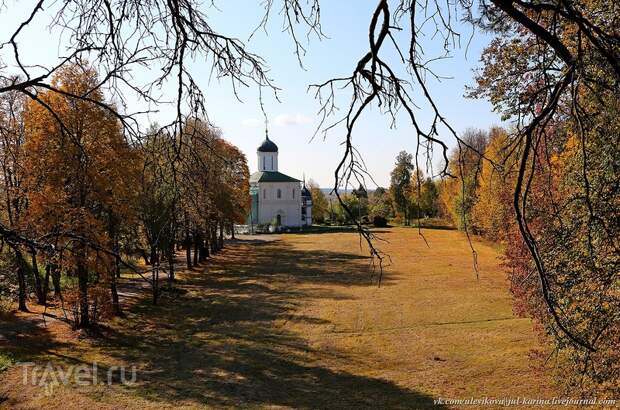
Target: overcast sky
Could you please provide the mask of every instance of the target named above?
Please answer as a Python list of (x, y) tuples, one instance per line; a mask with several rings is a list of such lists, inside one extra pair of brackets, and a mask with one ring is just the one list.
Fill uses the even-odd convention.
[[(274, 13), (267, 34), (260, 29), (249, 42), (250, 34), (262, 18), (261, 0), (216, 0), (217, 8), (207, 9), (214, 29), (245, 41), (250, 50), (264, 57), (270, 68), (270, 76), (280, 89), (279, 102), (269, 94), (265, 94), (265, 107), (269, 120), (270, 137), (279, 147), (279, 171), (300, 179), (304, 175), (315, 180), (323, 187), (333, 186), (333, 173), (342, 151), (343, 132), (338, 128), (324, 140), (320, 137), (311, 140), (317, 125), (319, 104), (307, 90), (308, 84), (319, 83), (333, 77), (348, 76), (367, 49), (368, 25), (375, 0), (357, 0), (321, 1), (322, 29), (329, 38), (320, 40), (311, 37), (303, 61), (305, 70), (299, 66), (291, 40), (282, 30), (281, 17)], [(487, 102), (463, 98), (465, 86), (473, 84), (473, 69), (479, 65), (480, 52), (490, 39), (477, 32), (465, 52), (471, 28), (463, 24), (463, 47), (450, 59), (437, 62), (433, 66), (436, 72), (451, 79), (439, 81), (429, 79), (428, 85), (440, 108), (455, 129), (460, 133), (469, 127), (485, 128), (501, 122)], [(257, 169), (256, 148), (264, 138), (264, 126), (256, 88), (241, 89), (241, 102), (236, 99), (228, 82), (210, 79), (210, 66), (206, 62), (197, 60), (192, 67), (207, 98), (206, 102), (210, 120), (222, 130), (225, 138), (240, 147), (247, 155), (251, 173)], [(415, 142), (411, 127), (404, 120), (398, 122), (396, 129), (390, 129), (390, 121), (375, 108), (363, 116), (355, 134), (355, 143), (365, 160), (369, 171), (379, 185), (387, 186), (394, 159), (400, 150), (415, 151)], [(28, 29), (19, 40), (23, 56), (31, 64), (52, 62), (59, 54), (58, 38), (42, 29), (40, 24)], [(15, 2), (8, 0), (6, 9), (0, 13), (0, 38), (3, 42), (30, 11), (31, 0)], [(158, 114), (143, 120), (164, 123), (174, 116), (174, 108), (163, 106)], [(426, 41), (426, 56), (430, 58), (442, 55), (438, 41)], [(430, 118), (428, 107), (422, 105), (417, 114), (423, 123)], [(0, 53), (0, 57), (11, 66), (10, 48), (5, 47)], [(386, 50), (385, 59), (396, 64), (399, 59), (393, 50)], [(341, 109), (345, 109), (348, 99), (345, 93), (339, 101)], [(139, 111), (143, 108), (136, 102), (132, 108)], [(164, 96), (172, 90), (163, 88)], [(450, 146), (455, 143), (446, 137)], [(41, 14), (39, 23), (46, 19)]]

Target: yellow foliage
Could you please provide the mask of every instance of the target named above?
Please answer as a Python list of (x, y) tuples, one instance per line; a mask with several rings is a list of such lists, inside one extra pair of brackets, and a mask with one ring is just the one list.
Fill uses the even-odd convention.
[(513, 188), (514, 182), (511, 176), (516, 159), (509, 154), (509, 140), (505, 130), (498, 128), (493, 128), (490, 133), (489, 142), (484, 153), (487, 160), (483, 161), (482, 167), (478, 181), (477, 200), (472, 212), (474, 227), (484, 236), (492, 240), (502, 240), (506, 232), (506, 221), (510, 218)]
[[(27, 222), (29, 228), (42, 233), (57, 231), (77, 236), (102, 247), (108, 247), (110, 240), (107, 230), (109, 216), (113, 215), (126, 221), (133, 220), (132, 202), (136, 175), (135, 156), (124, 138), (119, 120), (106, 108), (102, 93), (97, 88), (98, 82), (96, 72), (90, 68), (78, 65), (64, 67), (53, 80), (52, 85), (61, 92), (48, 91), (37, 94), (39, 101), (30, 101), (27, 105), (24, 118), (26, 135), (24, 148), (25, 188), (29, 203)], [(111, 262), (103, 255), (97, 255), (91, 251), (85, 256), (91, 270), (100, 270), (99, 262)], [(74, 242), (67, 238), (58, 246), (66, 246), (73, 250)], [(72, 96), (88, 96), (89, 101)], [(70, 258), (65, 261), (71, 266), (74, 262)], [(79, 253), (79, 258), (84, 258), (83, 249)]]

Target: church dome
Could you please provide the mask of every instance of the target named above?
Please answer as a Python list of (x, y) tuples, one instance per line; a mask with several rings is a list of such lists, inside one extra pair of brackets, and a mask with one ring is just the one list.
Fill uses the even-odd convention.
[(301, 193), (302, 197), (311, 197), (311, 193), (309, 189), (307, 188), (305, 184), (304, 183)]
[(258, 148), (257, 151), (262, 152), (278, 152), (278, 148), (276, 144), (269, 139), (269, 137), (266, 137), (266, 138)]

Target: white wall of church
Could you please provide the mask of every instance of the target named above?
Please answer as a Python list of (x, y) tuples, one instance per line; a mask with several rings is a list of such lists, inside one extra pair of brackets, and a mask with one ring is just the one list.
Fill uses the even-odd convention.
[(257, 153), (258, 157), (259, 171), (278, 171), (278, 152), (264, 152), (258, 151)]
[[(277, 214), (281, 215), (281, 225), (286, 226), (301, 226), (301, 202), (300, 197), (301, 191), (299, 182), (258, 182), (259, 192), (259, 205), (258, 218), (259, 224), (269, 224), (277, 220)], [(281, 192), (278, 198), (278, 190)]]

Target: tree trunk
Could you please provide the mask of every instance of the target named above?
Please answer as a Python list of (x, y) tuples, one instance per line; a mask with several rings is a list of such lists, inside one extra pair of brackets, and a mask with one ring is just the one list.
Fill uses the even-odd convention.
[(199, 253), (199, 258), (201, 262), (202, 262), (206, 261), (209, 256), (209, 253), (207, 248), (208, 240), (208, 235), (205, 235), (204, 240), (202, 237), (201, 239)]
[[(117, 279), (120, 278), (120, 257), (115, 255), (115, 272), (112, 276), (110, 282), (110, 288), (112, 300), (113, 315), (118, 316), (123, 316), (122, 310), (120, 304), (118, 292), (117, 287)], [(115, 245), (115, 251), (118, 255), (118, 245)]]
[(189, 226), (187, 222), (187, 216), (185, 216), (186, 221), (185, 226), (185, 237), (184, 241), (186, 254), (186, 258), (187, 268), (188, 270), (192, 269), (192, 265), (191, 248), (192, 242), (191, 242)]
[(193, 262), (194, 266), (197, 266), (199, 262), (199, 253), (201, 238), (197, 231), (194, 234), (194, 249)]
[(47, 305), (47, 297), (49, 290), (49, 281), (51, 274), (51, 266), (50, 264), (46, 264), (45, 271), (45, 276), (43, 284), (43, 293), (44, 297), (45, 305)]
[(186, 237), (186, 256), (187, 270), (192, 269), (192, 263), (191, 246), (191, 242), (189, 237), (190, 236)]
[(81, 250), (77, 259), (77, 267), (79, 302), (79, 317), (78, 328), (85, 328), (90, 327), (89, 307), (88, 292), (88, 270), (85, 261), (84, 250)]
[(37, 298), (38, 304), (43, 305), (46, 303), (44, 295), (42, 282), (38, 267), (37, 256), (35, 251), (30, 251), (31, 258), (32, 274), (34, 279), (35, 291)]
[(26, 301), (27, 292), (26, 291), (26, 286), (24, 270), (24, 263), (21, 251), (15, 249), (15, 255), (17, 263), (18, 290), (18, 309), (24, 312), (28, 312)]
[(211, 228), (211, 240), (212, 246), (213, 244), (212, 251), (213, 253), (217, 253), (219, 250), (218, 246), (217, 233), (217, 227), (216, 225)]
[(234, 223), (232, 223), (231, 226), (231, 239), (233, 240), (237, 239), (235, 237), (235, 230)]
[(157, 252), (155, 247), (152, 247), (151, 250), (152, 275), (153, 305), (157, 305), (158, 301), (159, 291), (159, 261), (157, 256)]
[(168, 256), (169, 269), (168, 276), (168, 284), (169, 290), (172, 290), (174, 284), (175, 276), (174, 265), (175, 245), (173, 240), (169, 245)]
[(215, 254), (217, 251), (216, 247), (217, 245), (216, 241), (214, 241), (214, 237), (213, 235), (214, 231), (213, 228), (210, 227), (208, 231), (208, 235), (209, 241), (208, 241), (211, 254)]
[(142, 258), (144, 259), (146, 265), (151, 265), (151, 262), (145, 250), (141, 248), (140, 247), (138, 251), (141, 253)]
[(113, 314), (116, 316), (121, 316), (123, 315), (122, 310), (120, 304), (118, 292), (117, 287), (117, 277), (114, 275), (112, 275), (110, 283), (110, 288), (112, 300), (112, 304)]
[(222, 222), (219, 225), (219, 241), (218, 243), (219, 249), (223, 249), (224, 247), (224, 226)]
[(187, 213), (184, 214), (185, 236), (185, 241), (184, 241), (186, 249), (186, 254), (187, 270), (192, 269), (191, 248), (192, 243), (191, 241), (190, 234), (190, 230)]
[(120, 269), (121, 262), (119, 236), (119, 220), (115, 217), (114, 213), (110, 212), (108, 222), (108, 228), (111, 240), (111, 244), (114, 254), (114, 271), (110, 278), (110, 290), (112, 301), (112, 311), (114, 316), (122, 316), (122, 310), (120, 304), (117, 286), (117, 281), (121, 276), (121, 267)]
[(52, 263), (51, 267), (51, 271), (52, 281), (54, 289), (54, 297), (59, 299), (62, 300), (62, 296), (60, 278), (60, 271), (56, 265)]
[[(116, 264), (115, 269), (115, 274), (116, 278), (121, 279), (120, 256), (116, 256), (118, 257), (115, 257)], [(117, 251), (118, 252), (119, 252), (118, 248)]]
[(153, 285), (153, 305), (157, 305), (158, 303), (159, 289), (159, 265), (156, 261), (155, 263), (153, 263), (152, 277)]

